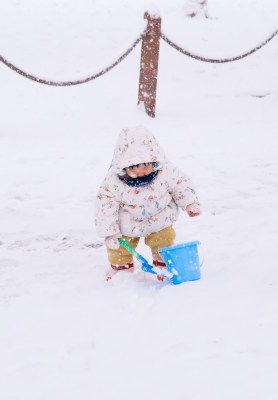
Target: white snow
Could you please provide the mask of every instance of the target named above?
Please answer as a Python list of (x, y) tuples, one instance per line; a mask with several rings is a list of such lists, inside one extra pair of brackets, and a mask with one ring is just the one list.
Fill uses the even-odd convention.
[[(278, 36), (260, 51), (236, 63), (220, 65), (202, 63), (184, 56), (161, 40), (157, 100), (157, 116), (153, 120), (136, 107), (139, 77), (140, 45), (119, 65), (102, 77), (84, 85), (62, 88), (45, 86), (23, 78), (0, 63), (0, 322), (0, 398), (4, 400), (174, 399), (179, 400), (277, 400), (278, 273), (277, 269), (278, 199), (277, 125), (278, 121)], [(103, 279), (107, 264), (105, 249), (94, 230), (94, 202), (98, 187), (110, 164), (118, 133), (124, 126), (144, 124), (157, 136), (169, 159), (191, 176), (200, 195), (203, 211), (201, 218), (189, 219), (184, 212), (176, 224), (177, 244), (200, 239), (204, 256), (201, 280), (172, 286), (159, 282), (152, 275), (141, 272), (139, 263), (135, 273), (120, 272), (108, 283)], [(59, 0), (7, 0), (0, 3), (0, 54), (26, 71), (47, 79), (70, 80), (86, 77), (109, 65), (131, 45), (145, 27), (144, 14), (146, 3), (142, 1)], [(181, 47), (207, 57), (230, 57), (246, 51), (265, 40), (278, 26), (278, 6), (276, 0), (208, 0), (209, 18), (188, 19), (184, 14), (185, 0), (159, 0), (150, 6), (160, 11), (163, 31)], [(137, 250), (151, 262), (150, 252), (141, 242)]]

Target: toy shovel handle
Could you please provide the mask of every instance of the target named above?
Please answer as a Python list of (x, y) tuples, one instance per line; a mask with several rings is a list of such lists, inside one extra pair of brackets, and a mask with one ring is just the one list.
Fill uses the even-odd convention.
[(145, 264), (145, 263), (147, 264), (148, 263), (146, 259), (142, 256), (132, 247), (123, 239), (122, 238), (118, 238), (119, 243), (124, 247), (133, 255), (141, 262)]

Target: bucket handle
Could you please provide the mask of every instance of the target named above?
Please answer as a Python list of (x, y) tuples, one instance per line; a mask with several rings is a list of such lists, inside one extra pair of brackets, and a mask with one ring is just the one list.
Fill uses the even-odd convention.
[(200, 252), (202, 256), (202, 259), (200, 263), (200, 269), (203, 265), (204, 261), (204, 254), (202, 246), (203, 245), (199, 242), (198, 245), (200, 250), (201, 248), (201, 252)]

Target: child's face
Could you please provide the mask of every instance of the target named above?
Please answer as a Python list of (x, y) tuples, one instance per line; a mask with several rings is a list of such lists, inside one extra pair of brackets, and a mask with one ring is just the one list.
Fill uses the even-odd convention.
[(142, 177), (151, 173), (153, 169), (153, 163), (149, 162), (151, 163), (143, 163), (128, 167), (125, 168), (126, 173), (130, 176), (128, 177), (135, 178)]

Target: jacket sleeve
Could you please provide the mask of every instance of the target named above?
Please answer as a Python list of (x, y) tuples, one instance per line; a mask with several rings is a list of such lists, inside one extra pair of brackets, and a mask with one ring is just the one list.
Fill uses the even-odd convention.
[(95, 214), (95, 224), (97, 233), (100, 237), (104, 237), (113, 235), (120, 232), (119, 223), (119, 206), (120, 202), (117, 198), (116, 192), (112, 189), (113, 185), (111, 185), (111, 178), (107, 177), (100, 186), (96, 201)]
[(193, 203), (198, 203), (199, 205), (199, 200), (191, 180), (188, 176), (170, 163), (167, 165), (168, 171), (168, 179), (169, 191), (178, 207), (185, 210), (186, 206)]

